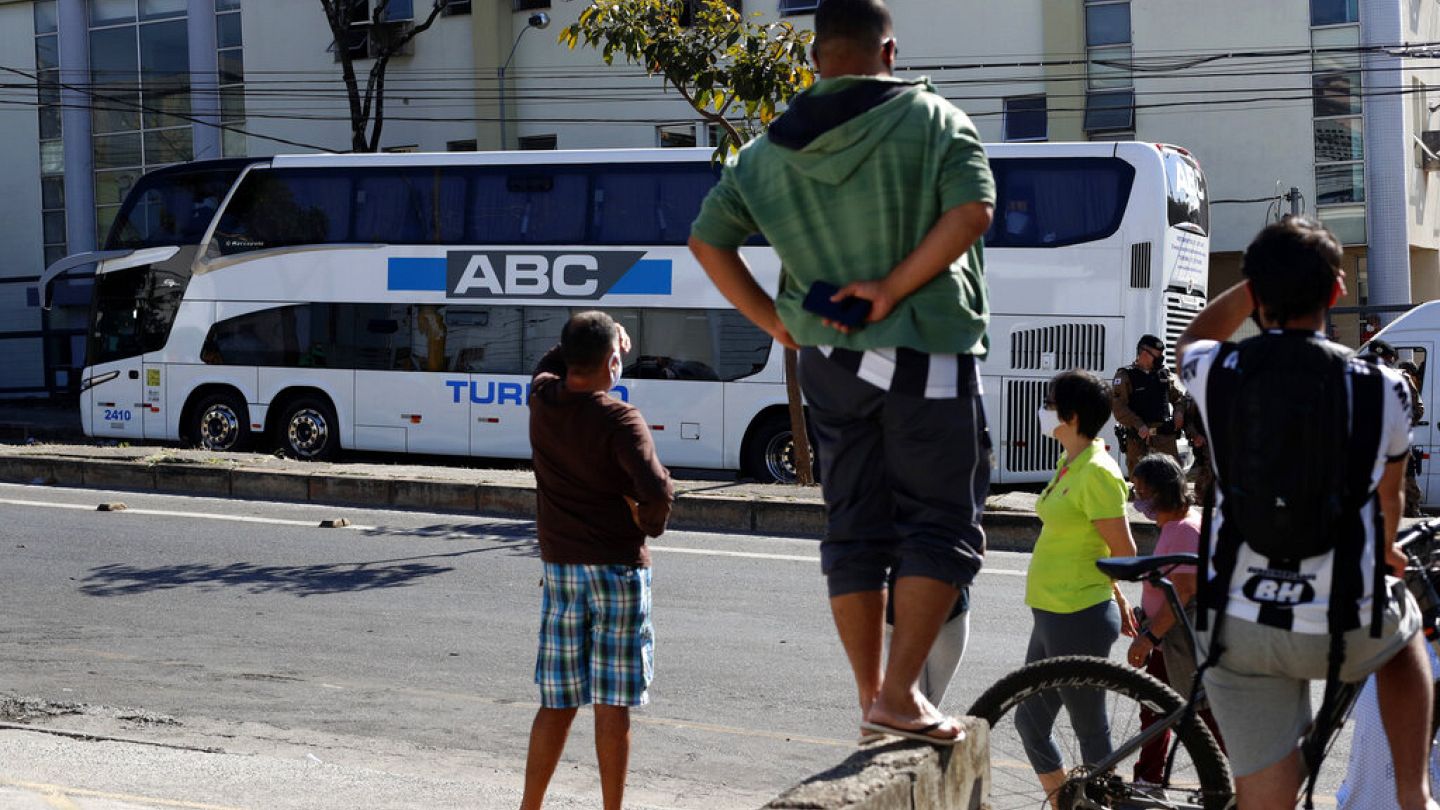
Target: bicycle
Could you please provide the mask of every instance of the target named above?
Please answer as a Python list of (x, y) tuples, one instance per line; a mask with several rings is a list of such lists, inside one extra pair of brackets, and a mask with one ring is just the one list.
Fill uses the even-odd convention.
[[(1197, 685), (1188, 699), (1145, 672), (1100, 657), (1070, 656), (1033, 662), (1001, 678), (977, 699), (967, 713), (989, 721), (992, 768), (991, 808), (998, 810), (1045, 807), (1052, 797), (1059, 810), (1140, 810), (1226, 810), (1234, 805), (1233, 787), (1228, 761), (1196, 710), (1204, 701), (1204, 689)], [(1016, 708), (1031, 700), (1065, 703), (1066, 697), (1086, 688), (1104, 692), (1110, 722), (1112, 753), (1093, 763), (1084, 762), (1066, 711), (1059, 713), (1053, 733), (1067, 764), (1067, 779), (1051, 798), (1043, 791), (1025, 755), (1013, 721)], [(1420, 606), (1425, 637), (1440, 651), (1440, 530), (1440, 520), (1430, 520), (1400, 532), (1396, 546), (1409, 558), (1403, 578)], [(1149, 583), (1161, 589), (1196, 650), (1200, 650), (1195, 630), (1167, 575), (1178, 566), (1198, 564), (1195, 553), (1103, 559), (1096, 566), (1114, 579)], [(1316, 766), (1337, 738), (1364, 683), (1341, 684), (1331, 710), (1317, 716), (1301, 742), (1302, 761), (1308, 776), (1301, 798), (1308, 800), (1318, 774)], [(1160, 784), (1137, 783), (1128, 776), (1142, 746), (1171, 732), (1165, 777)], [(1142, 705), (1160, 717), (1149, 728), (1139, 729), (1139, 710)], [(1440, 728), (1440, 693), (1438, 689), (1432, 729)]]

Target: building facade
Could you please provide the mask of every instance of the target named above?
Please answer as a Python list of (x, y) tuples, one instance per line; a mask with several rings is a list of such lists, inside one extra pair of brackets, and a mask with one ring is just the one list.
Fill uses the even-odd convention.
[[(1136, 139), (1177, 144), (1194, 152), (1207, 174), (1212, 205), (1211, 291), (1238, 280), (1240, 253), (1259, 227), (1292, 209), (1318, 215), (1345, 240), (1350, 305), (1399, 305), (1440, 297), (1440, 183), (1431, 182), (1440, 157), (1440, 6), (1389, 0), (1215, 0), (1202, 4), (1121, 0), (893, 0), (902, 76), (930, 76), (939, 91), (969, 112), (987, 141)], [(349, 113), (336, 50), (350, 49), (363, 85), (373, 64), (369, 48), (427, 17), (431, 0), (391, 0), (383, 26), (368, 25), (368, 2), (346, 42), (335, 43), (317, 0), (0, 0), (0, 235), (0, 396), (48, 395), (73, 390), (82, 357), (89, 282), (81, 273), (55, 284), (51, 310), (40, 308), (39, 274), (55, 258), (100, 247), (117, 205), (142, 171), (184, 160), (351, 148)], [(596, 51), (558, 46), (555, 36), (585, 8), (584, 0), (472, 0), (452, 4), (389, 65), (381, 149), (406, 150), (644, 147), (712, 144), (712, 130), (675, 94), (631, 64), (605, 65)], [(743, 12), (808, 28), (817, 0), (743, 0)], [(1337, 335), (1353, 344), (1380, 323), (1381, 314), (1337, 319)]]

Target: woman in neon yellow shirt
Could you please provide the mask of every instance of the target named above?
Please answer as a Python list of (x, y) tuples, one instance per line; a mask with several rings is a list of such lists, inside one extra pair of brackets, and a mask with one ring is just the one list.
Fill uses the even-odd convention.
[[(1042, 431), (1058, 440), (1065, 450), (1054, 475), (1035, 506), (1043, 525), (1027, 573), (1026, 602), (1035, 618), (1025, 663), (1065, 655), (1106, 656), (1121, 632), (1134, 636), (1134, 623), (1127, 602), (1111, 580), (1094, 566), (1100, 558), (1137, 554), (1126, 515), (1128, 488), (1120, 469), (1097, 436), (1112, 412), (1109, 387), (1089, 373), (1076, 370), (1057, 375), (1050, 384), (1044, 407), (1038, 413)], [(1018, 708), (1015, 722), (1031, 764), (1049, 796), (1064, 782), (1064, 763), (1051, 733), (1059, 706), (1040, 705), (1042, 701), (1027, 701)], [(1095, 762), (1111, 753), (1110, 738), (1102, 692), (1091, 692), (1066, 703), (1070, 718), (1086, 762)]]

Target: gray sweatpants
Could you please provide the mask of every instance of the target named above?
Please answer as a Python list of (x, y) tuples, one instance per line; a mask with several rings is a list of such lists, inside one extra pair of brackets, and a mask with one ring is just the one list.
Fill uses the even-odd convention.
[[(1053, 691), (1042, 692), (1025, 701), (1016, 709), (1015, 724), (1028, 758), (1036, 773), (1049, 773), (1064, 767), (1061, 753), (1052, 735), (1054, 723), (1062, 704), (1066, 709), (1085, 762), (1093, 763), (1110, 754), (1112, 749), (1104, 693), (1098, 689), (1060, 689), (1058, 695)], [(1032, 609), (1034, 623), (1026, 657), (1026, 664), (1058, 656), (1077, 655), (1108, 657), (1111, 647), (1120, 634), (1120, 616), (1116, 601), (1109, 600), (1071, 614), (1064, 614)]]
[(891, 567), (899, 577), (922, 576), (946, 582), (958, 588), (970, 584), (981, 565), (986, 541), (979, 522), (990, 483), (989, 439), (980, 395), (949, 399), (930, 399), (889, 393), (862, 380), (809, 347), (800, 354), (799, 379), (808, 404), (809, 422), (817, 440), (828, 531), (821, 545), (821, 561), (831, 597), (855, 592), (884, 590)]

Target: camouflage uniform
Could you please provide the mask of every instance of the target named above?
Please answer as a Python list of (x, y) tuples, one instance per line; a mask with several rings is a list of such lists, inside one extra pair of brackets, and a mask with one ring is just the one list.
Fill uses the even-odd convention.
[(1183, 431), (1191, 447), (1194, 459), (1191, 471), (1193, 475), (1195, 499), (1203, 504), (1214, 484), (1214, 472), (1210, 462), (1208, 441), (1198, 407), (1193, 397), (1187, 393), (1184, 398), (1182, 408), (1184, 419)]
[[(1113, 381), (1112, 411), (1116, 420), (1125, 431), (1124, 445), (1127, 463), (1127, 474), (1144, 455), (1154, 452), (1166, 453), (1179, 460), (1177, 438), (1178, 434), (1173, 421), (1174, 407), (1179, 405), (1184, 395), (1174, 374), (1164, 368), (1147, 372), (1135, 363), (1117, 372)], [(1148, 440), (1140, 438), (1140, 427), (1146, 427), (1151, 432)]]

